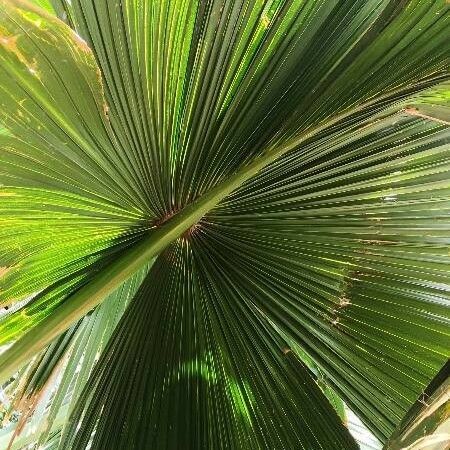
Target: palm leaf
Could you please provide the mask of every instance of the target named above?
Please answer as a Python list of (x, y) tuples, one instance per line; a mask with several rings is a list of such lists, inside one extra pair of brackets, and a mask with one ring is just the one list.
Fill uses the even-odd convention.
[(19, 301), (32, 297), (34, 299), (21, 317), (12, 317), (2, 323), (1, 342), (8, 341), (46, 316), (63, 299), (81, 285), (117, 251), (130, 243), (149, 226), (143, 222), (144, 213), (129, 203), (120, 193), (126, 183), (120, 187), (121, 176), (117, 160), (118, 156), (109, 136), (109, 127), (103, 111), (104, 105), (101, 85), (92, 53), (80, 38), (56, 19), (30, 6), (17, 8), (11, 1), (2, 6), (1, 87), (1, 119), (12, 135), (0, 135), (1, 163), (0, 175), (2, 208), (0, 213), (2, 250), (0, 265), (5, 268), (1, 281), (1, 304), (9, 308)]
[[(64, 424), (64, 418), (72, 408), (86, 382), (95, 363), (110, 337), (115, 327), (126, 308), (130, 300), (134, 296), (148, 269), (144, 268), (129, 279), (118, 289), (106, 298), (104, 302), (90, 314), (58, 338), (33, 361), (29, 365), (22, 373), (17, 376), (15, 381), (6, 387), (5, 392), (10, 399), (9, 416), (21, 414), (20, 419), (19, 430), (29, 422), (33, 430), (32, 437), (38, 441), (38, 445), (44, 445), (48, 437), (56, 431), (53, 427), (61, 429)], [(35, 411), (40, 402), (43, 407), (42, 411)], [(7, 440), (13, 441), (15, 436), (11, 434)]]
[(448, 376), (450, 368), (450, 361), (446, 364), (422, 393), (420, 397), (404, 417), (398, 428), (386, 445), (386, 450), (394, 450), (406, 448), (418, 449), (427, 447), (434, 449), (444, 448), (450, 444), (450, 434), (448, 429), (450, 380)]
[[(397, 115), (382, 120), (378, 129), (373, 126), (356, 132), (352, 141), (350, 132), (340, 138), (301, 148), (301, 154), (289, 156), (272, 165), (231, 196), (208, 217), (211, 223), (207, 228), (212, 242), (211, 249), (225, 269), (252, 286), (255, 306), (290, 340), (299, 343), (333, 382), (336, 389), (382, 440), (386, 438), (428, 381), (448, 357), (450, 345), (448, 299), (445, 286), (449, 283), (446, 243), (448, 238), (448, 130), (437, 124)], [(387, 126), (394, 123), (393, 129), (386, 133)]]
[[(115, 332), (84, 392), (72, 418), (68, 435), (63, 441), (62, 448), (85, 449), (95, 431), (92, 447), (125, 448), (237, 448), (241, 449), (268, 448), (314, 448), (320, 445), (330, 448), (357, 448), (320, 390), (312, 381), (306, 369), (292, 352), (285, 350), (283, 341), (256, 316), (249, 314), (250, 304), (241, 301), (232, 285), (219, 278), (213, 261), (195, 247), (200, 244), (182, 241), (163, 254), (156, 263)], [(147, 377), (144, 370), (136, 372), (136, 363), (142, 368), (153, 367), (151, 376)], [(134, 394), (129, 395), (123, 380), (131, 380)], [(307, 416), (313, 409), (315, 418), (312, 422)], [(124, 424), (123, 428), (117, 434), (117, 423)], [(269, 421), (266, 412), (271, 411)]]
[(51, 0), (31, 0), (31, 4), (32, 3), (41, 8), (45, 9), (48, 13), (53, 14), (55, 14), (54, 2)]
[[(354, 445), (303, 362), (313, 361), (335, 391), (383, 442), (449, 354), (448, 269), (449, 158), (446, 85), (436, 86), (448, 79), (445, 57), (445, 22), (448, 9), (444, 1), (272, 1), (182, 0), (173, 2), (84, 0), (55, 2), (55, 11), (77, 31), (23, 1), (0, 1), (1, 40), (2, 121), (11, 134), (1, 135), (2, 229), (2, 301), (12, 308), (1, 321), (5, 344), (21, 337), (0, 358), (0, 379), (10, 375), (157, 256), (156, 266), (125, 315), (81, 395), (61, 444), (83, 449), (92, 439), (93, 448), (143, 442), (165, 448), (184, 436), (192, 446), (251, 448), (347, 448)], [(135, 390), (117, 381), (120, 374), (135, 374), (133, 355), (145, 361)], [(150, 307), (155, 314), (148, 336), (164, 337), (162, 346), (144, 335), (147, 325), (143, 312)], [(169, 418), (164, 415), (176, 393), (184, 408)], [(315, 405), (318, 417), (328, 417), (331, 433), (325, 433), (322, 421), (305, 413)], [(110, 442), (115, 418), (125, 424)], [(172, 337), (162, 325), (165, 317), (177, 333)], [(185, 411), (192, 411), (192, 427), (186, 426)], [(269, 407), (274, 392), (282, 400)], [(296, 414), (303, 418), (302, 426), (295, 425)], [(139, 416), (152, 425), (144, 428)], [(139, 408), (130, 401), (139, 397)]]

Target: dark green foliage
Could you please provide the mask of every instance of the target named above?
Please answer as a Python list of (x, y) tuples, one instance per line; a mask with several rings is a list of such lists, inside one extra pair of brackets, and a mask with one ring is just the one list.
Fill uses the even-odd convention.
[[(29, 439), (64, 449), (84, 449), (92, 438), (92, 449), (265, 449), (346, 450), (358, 448), (327, 399), (343, 414), (337, 395), (351, 407), (380, 440), (386, 441), (411, 405), (450, 355), (449, 311), (450, 169), (447, 48), (445, 28), (449, 10), (445, 0), (267, 0), (59, 0), (42, 4), (50, 13), (21, 0), (0, 0), (0, 304), (8, 308), (0, 317), (0, 345), (14, 343), (0, 358), (1, 381), (22, 370), (6, 390), (18, 406), (33, 392), (30, 414), (41, 400), (36, 433)], [(54, 397), (48, 389), (56, 375), (62, 374)]]

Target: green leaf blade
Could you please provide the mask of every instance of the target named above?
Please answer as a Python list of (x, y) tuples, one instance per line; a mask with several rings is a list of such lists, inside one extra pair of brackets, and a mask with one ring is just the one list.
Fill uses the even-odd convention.
[[(286, 351), (281, 340), (260, 324), (256, 327), (256, 316), (228, 292), (224, 291), (219, 272), (205, 254), (201, 254), (202, 243), (181, 241), (160, 256), (117, 329), (90, 380), (72, 417), (69, 432), (61, 445), (76, 449), (85, 448), (95, 427), (92, 448), (176, 448), (180, 447), (222, 449), (287, 448), (298, 447), (308, 449), (331, 448), (357, 449), (356, 445), (305, 367), (292, 352)], [(135, 372), (136, 361), (143, 367), (152, 367), (152, 376)], [(128, 394), (128, 386), (120, 380), (133, 378), (133, 392)], [(127, 424), (117, 431), (117, 423)], [(314, 411), (312, 417), (308, 412), (312, 407)]]

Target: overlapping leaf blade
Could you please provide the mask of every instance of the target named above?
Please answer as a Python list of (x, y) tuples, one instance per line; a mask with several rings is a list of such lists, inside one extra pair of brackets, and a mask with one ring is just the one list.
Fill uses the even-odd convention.
[[(94, 366), (126, 308), (138, 289), (148, 270), (148, 266), (134, 275), (104, 301), (99, 307), (56, 340), (18, 376), (14, 383), (9, 384), (5, 391), (11, 402), (10, 413), (20, 414), (20, 426), (25, 428), (23, 435), (31, 434), (31, 441), (35, 440), (40, 445), (44, 445), (49, 437), (59, 429), (60, 433)], [(40, 403), (40, 411), (34, 411)]]
[(10, 132), (0, 135), (0, 231), (1, 245), (0, 264), (3, 268), (0, 287), (1, 295), (0, 304), (8, 308), (16, 302), (34, 296), (34, 300), (19, 315), (4, 317), (1, 321), (0, 342), (4, 343), (16, 337), (25, 329), (38, 322), (71, 292), (85, 282), (94, 271), (102, 267), (114, 252), (128, 245), (149, 226), (144, 221), (146, 214), (139, 206), (121, 160), (123, 153), (114, 141), (104, 110), (105, 106), (99, 74), (93, 55), (83, 40), (55, 18), (25, 2), (1, 2), (0, 55), (0, 121)]

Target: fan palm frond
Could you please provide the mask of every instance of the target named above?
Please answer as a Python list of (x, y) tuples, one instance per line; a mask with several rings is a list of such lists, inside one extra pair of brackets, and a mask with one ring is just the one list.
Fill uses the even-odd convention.
[[(55, 0), (44, 9), (22, 0), (0, 0), (0, 121), (6, 132), (0, 132), (0, 304), (6, 308), (0, 319), (0, 345), (10, 346), (0, 357), (0, 377), (2, 381), (19, 370), (15, 405), (51, 383), (51, 373), (62, 373), (56, 394), (47, 398), (42, 417), (50, 418), (37, 442), (65, 448), (260, 448), (349, 449), (358, 447), (342, 423), (343, 400), (384, 443), (415, 400), (450, 355), (449, 271), (450, 201), (449, 95), (445, 29), (449, 9), (445, 1), (341, 0), (207, 0), (152, 1), (148, 0)], [(64, 405), (67, 423), (56, 429), (51, 425)], [(122, 296), (126, 282), (137, 288)], [(116, 307), (121, 311), (110, 320), (107, 315)]]

